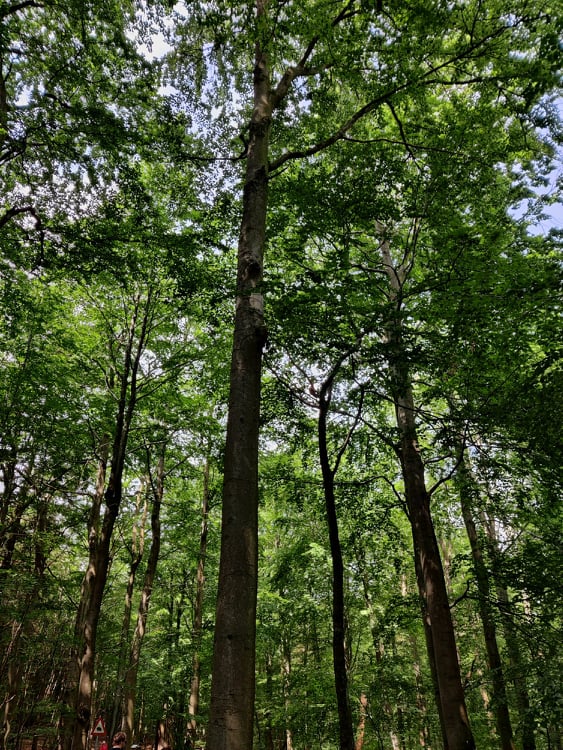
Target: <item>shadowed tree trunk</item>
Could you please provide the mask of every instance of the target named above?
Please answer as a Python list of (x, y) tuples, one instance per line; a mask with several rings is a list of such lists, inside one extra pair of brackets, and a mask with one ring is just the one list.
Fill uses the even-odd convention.
[(472, 512), (472, 498), (475, 494), (475, 485), (470, 469), (463, 455), (463, 446), (457, 446), (460, 457), (457, 476), (462, 515), (470, 544), (479, 597), (478, 603), (483, 629), (488, 664), (491, 675), (493, 690), (492, 711), (494, 712), (500, 746), (504, 750), (515, 750), (503, 669), (496, 634), (496, 625), (490, 605), (490, 590), (489, 575), (487, 571)]
[(133, 596), (137, 571), (142, 560), (144, 552), (144, 542), (147, 511), (147, 501), (145, 481), (143, 480), (137, 494), (137, 515), (143, 501), (143, 507), (140, 524), (133, 525), (131, 553), (131, 558), (125, 597), (124, 610), (122, 622), (116, 683), (109, 735), (112, 738), (120, 723), (123, 712), (123, 688), (125, 683), (128, 661), (128, 653), (130, 649), (130, 631)]
[(205, 576), (205, 565), (207, 549), (209, 503), (209, 459), (207, 459), (204, 469), (202, 505), (202, 517), (197, 571), (196, 578), (196, 594), (194, 606), (194, 614), (192, 636), (194, 651), (192, 661), (192, 675), (190, 685), (188, 730), (194, 746), (197, 738), (197, 718), (199, 711), (201, 669), (200, 658), (200, 650), (203, 627), (203, 607)]
[[(150, 289), (146, 299), (142, 302), (140, 293), (136, 296), (129, 326), (122, 366), (113, 363), (118, 383), (117, 411), (112, 441), (110, 473), (105, 493), (103, 489), (106, 475), (106, 458), (103, 449), (89, 529), (89, 563), (83, 580), (80, 603), (75, 626), (76, 652), (73, 656), (74, 665), (71, 669), (76, 676), (76, 690), (71, 680), (70, 691), (70, 719), (65, 734), (65, 750), (86, 750), (91, 721), (92, 694), (95, 668), (97, 631), (102, 602), (110, 564), (110, 552), (113, 530), (118, 516), (122, 498), (122, 484), (129, 434), (138, 396), (137, 377), (152, 314), (152, 293)], [(102, 497), (107, 505), (100, 525)]]
[(331, 466), (328, 453), (327, 434), (327, 418), (330, 407), (333, 381), (337, 369), (333, 369), (332, 373), (320, 387), (318, 402), (319, 413), (318, 420), (318, 443), (328, 527), (332, 566), (332, 640), (333, 662), (338, 713), (339, 718), (340, 750), (354, 750), (355, 745), (352, 715), (348, 692), (348, 671), (346, 661), (344, 583), (344, 568), (338, 528), (334, 479), (346, 447), (347, 441), (340, 447), (334, 465)]
[(380, 249), (383, 268), (388, 277), (390, 289), (389, 299), (394, 307), (386, 328), (386, 342), (392, 394), (399, 434), (399, 454), (405, 488), (406, 505), (412, 533), (416, 572), (430, 663), (434, 669), (438, 694), (438, 706), (446, 750), (470, 750), (476, 747), (469, 724), (457, 652), (453, 625), (440, 553), (430, 509), (430, 496), (426, 487), (423, 462), (418, 445), (414, 399), (411, 385), (407, 353), (402, 338), (402, 287), (407, 275), (407, 259), (398, 268), (393, 264), (389, 243), (379, 222), (377, 228), (380, 239)]
[[(139, 605), (136, 626), (131, 645), (128, 667), (125, 678), (124, 703), (125, 709), (122, 729), (127, 735), (127, 747), (130, 747), (134, 731), (135, 702), (138, 670), (141, 651), (145, 633), (150, 601), (160, 553), (161, 537), (160, 512), (163, 498), (165, 473), (164, 468), (165, 444), (159, 457), (156, 480), (149, 472), (153, 498), (151, 516), (151, 543)], [(150, 467), (150, 455), (147, 462)]]

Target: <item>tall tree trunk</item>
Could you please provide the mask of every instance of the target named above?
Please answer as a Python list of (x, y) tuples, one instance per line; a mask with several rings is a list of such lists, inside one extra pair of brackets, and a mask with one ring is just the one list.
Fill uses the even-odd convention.
[[(506, 587), (496, 582), (496, 593), (502, 620), (504, 634), (515, 693), (519, 719), (519, 724), (522, 746), (522, 750), (536, 750), (534, 717), (532, 712), (528, 693), (525, 668), (522, 663), (519, 640), (510, 610), (510, 601)], [(500, 554), (494, 523), (488, 519), (482, 514), (482, 522), (487, 534), (489, 545), (493, 555), (499, 556)]]
[(423, 463), (418, 444), (414, 401), (410, 378), (407, 353), (402, 338), (401, 322), (402, 308), (401, 294), (407, 271), (404, 263), (397, 267), (393, 264), (388, 240), (384, 235), (383, 229), (378, 223), (378, 232), (381, 237), (380, 248), (383, 266), (390, 283), (390, 299), (395, 309), (387, 326), (386, 339), (392, 393), (399, 436), (399, 454), (405, 488), (406, 503), (412, 534), (416, 571), (430, 662), (434, 666), (439, 696), (438, 704), (445, 744), (448, 750), (471, 750), (475, 745), (468, 718), (451, 614), (440, 553), (430, 510), (430, 496), (426, 487)]
[[(150, 601), (160, 553), (161, 539), (160, 513), (164, 491), (165, 467), (165, 447), (164, 444), (158, 462), (156, 481), (149, 472), (153, 498), (151, 516), (151, 543), (139, 605), (136, 626), (132, 641), (128, 666), (125, 677), (124, 702), (125, 709), (122, 728), (127, 736), (126, 747), (130, 747), (134, 732), (134, 722), (137, 679), (140, 656), (145, 633)], [(150, 457), (148, 462), (150, 467)]]
[(123, 716), (124, 700), (123, 690), (128, 666), (128, 653), (130, 649), (130, 632), (133, 597), (137, 571), (142, 560), (144, 552), (144, 541), (147, 512), (147, 498), (145, 480), (143, 479), (137, 493), (136, 512), (139, 513), (142, 501), (143, 505), (140, 523), (133, 526), (132, 535), (131, 556), (125, 597), (120, 640), (116, 685), (115, 689), (109, 734), (111, 738), (117, 730)]
[(202, 504), (202, 515), (196, 584), (196, 590), (192, 636), (192, 641), (194, 650), (192, 660), (192, 675), (190, 685), (188, 730), (194, 746), (197, 738), (197, 718), (199, 711), (201, 669), (200, 658), (200, 652), (203, 624), (203, 609), (205, 578), (205, 565), (207, 549), (209, 503), (209, 484), (210, 464), (208, 458), (204, 468)]
[[(122, 498), (122, 484), (128, 440), (137, 398), (137, 377), (152, 315), (152, 290), (149, 289), (146, 300), (142, 302), (140, 294), (136, 296), (128, 332), (122, 367), (118, 371), (119, 391), (115, 426), (112, 445), (111, 466), (106, 489), (103, 495), (106, 506), (100, 529), (99, 522), (102, 485), (97, 488), (94, 506), (97, 506), (89, 532), (89, 563), (83, 582), (80, 602), (75, 629), (77, 648), (76, 662), (78, 669), (77, 689), (71, 704), (71, 724), (72, 750), (86, 750), (91, 720), (92, 695), (96, 657), (96, 642), (99, 617), (109, 569), (111, 542), (114, 526), (118, 516)], [(105, 478), (105, 469), (98, 477), (99, 485)], [(140, 324), (138, 322), (142, 304), (144, 304), (144, 311)]]
[[(251, 750), (255, 684), (255, 622), (257, 587), (258, 446), (262, 352), (266, 337), (263, 313), (262, 280), (268, 197), (269, 141), (272, 115), (286, 97), (296, 78), (314, 74), (307, 66), (319, 37), (313, 37), (297, 64), (288, 67), (275, 88), (272, 87), (266, 48), (269, 34), (267, 12), (268, 0), (255, 0), (256, 34), (253, 80), (253, 109), (249, 124), (237, 267), (237, 294), (230, 379), (230, 390), (225, 453), (220, 563), (216, 615), (210, 713), (207, 736), (209, 746), (216, 750)], [(342, 11), (332, 25), (347, 17), (346, 11)], [(327, 140), (322, 149), (334, 142), (336, 138)], [(357, 119), (370, 109), (363, 108)], [(353, 127), (350, 121), (344, 129)]]
[(348, 693), (348, 672), (346, 660), (344, 584), (344, 568), (338, 528), (338, 522), (336, 509), (334, 479), (343, 451), (341, 450), (335, 466), (330, 465), (327, 442), (327, 418), (330, 406), (333, 374), (321, 386), (319, 397), (318, 435), (319, 455), (323, 480), (323, 487), (328, 526), (332, 565), (332, 639), (333, 663), (339, 720), (340, 750), (354, 750), (355, 745), (352, 713)]
[(293, 750), (293, 732), (289, 722), (290, 710), (290, 687), (292, 666), (291, 653), (291, 643), (289, 637), (284, 637), (282, 640), (282, 689), (284, 705), (285, 741), (285, 750)]
[(497, 641), (495, 620), (490, 605), (490, 587), (489, 578), (472, 512), (472, 508), (475, 492), (475, 484), (469, 467), (463, 454), (463, 446), (457, 446), (460, 457), (457, 478), (462, 514), (470, 545), (479, 597), (478, 602), (483, 631), (488, 663), (492, 681), (493, 695), (491, 707), (494, 712), (500, 746), (504, 750), (515, 750), (503, 669)]
[(100, 534), (100, 522), (109, 453), (109, 436), (105, 435), (102, 439), (99, 448), (97, 478), (89, 516), (88, 529), (89, 563), (82, 584), (80, 600), (74, 627), (74, 638), (75, 644), (69, 664), (65, 688), (65, 697), (64, 701), (68, 708), (68, 718), (61, 719), (63, 736), (62, 743), (65, 750), (70, 750), (72, 746), (75, 727), (75, 723), (72, 719), (72, 712), (77, 703), (78, 688), (80, 676), (80, 663), (78, 650), (83, 638), (82, 634), (85, 626), (86, 611), (89, 605), (91, 571), (95, 571), (97, 542)]
[[(268, 151), (272, 109), (268, 61), (260, 40), (256, 40), (253, 106), (249, 129), (249, 140), (243, 196), (243, 211), (238, 248), (237, 293), (224, 469), (221, 546), (214, 643), (210, 713), (206, 744), (213, 750), (248, 750), (252, 749), (255, 684), (255, 639), (257, 583), (258, 465), (258, 443), (262, 354), (265, 338), (261, 289), (266, 222), (268, 185)], [(257, 28), (262, 27), (266, 12), (266, 0), (256, 0)]]

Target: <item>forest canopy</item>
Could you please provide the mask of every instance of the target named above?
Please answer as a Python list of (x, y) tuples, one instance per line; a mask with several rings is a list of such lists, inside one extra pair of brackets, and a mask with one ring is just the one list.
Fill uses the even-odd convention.
[(382, 0), (192, 0), (188, 2), (92, 0), (6, 0), (0, 4), (0, 688), (3, 750), (106, 750), (118, 732), (125, 750), (333, 750), (563, 750), (561, 560), (563, 366), (561, 336), (562, 8), (550, 0), (416, 0), (392, 5)]

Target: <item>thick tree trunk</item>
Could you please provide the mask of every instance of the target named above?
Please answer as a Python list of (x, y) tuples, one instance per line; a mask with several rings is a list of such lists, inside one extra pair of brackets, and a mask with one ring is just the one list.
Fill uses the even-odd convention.
[(156, 482), (151, 478), (151, 482), (153, 499), (151, 517), (151, 543), (139, 606), (136, 626), (132, 641), (128, 666), (125, 677), (124, 704), (125, 709), (122, 728), (127, 736), (126, 747), (130, 747), (134, 732), (134, 722), (137, 679), (140, 656), (145, 633), (150, 601), (160, 553), (161, 539), (160, 513), (164, 491), (164, 457), (165, 451), (163, 447), (158, 464)]
[[(418, 444), (413, 393), (411, 388), (407, 353), (403, 344), (401, 326), (401, 303), (402, 285), (406, 277), (406, 266), (394, 267), (388, 240), (382, 235), (380, 248), (383, 266), (390, 283), (390, 300), (396, 308), (387, 326), (386, 339), (392, 393), (399, 436), (399, 453), (405, 489), (406, 504), (412, 533), (416, 571), (430, 662), (434, 667), (439, 696), (438, 704), (445, 744), (448, 750), (471, 750), (475, 745), (468, 719), (452, 620), (441, 557), (430, 510), (430, 497), (425, 484), (424, 467)], [(378, 234), (383, 235), (383, 229), (378, 223)]]
[(407, 504), (415, 552), (420, 563), (417, 567), (419, 591), (421, 596), (425, 623), (430, 631), (432, 651), (429, 655), (435, 665), (444, 735), (447, 739), (448, 750), (467, 750), (475, 747), (468, 720), (451, 615), (439, 549), (430, 512), (430, 499), (425, 486), (423, 463), (419, 452), (415, 430), (409, 422), (413, 421), (414, 405), (407, 392), (407, 398), (398, 399), (396, 403), (397, 423), (401, 431), (401, 459)]
[(319, 402), (318, 435), (319, 454), (323, 480), (323, 486), (328, 526), (332, 565), (332, 639), (333, 663), (339, 722), (340, 750), (354, 750), (355, 745), (352, 713), (348, 693), (348, 671), (346, 661), (344, 585), (344, 568), (338, 528), (334, 483), (335, 470), (330, 465), (327, 443), (327, 417), (331, 399), (332, 378), (323, 384), (320, 391)]
[(448, 745), (448, 739), (445, 732), (445, 724), (442, 714), (442, 705), (440, 697), (440, 693), (434, 649), (432, 630), (429, 622), (426, 616), (426, 610), (424, 600), (420, 593), (420, 582), (423, 577), (421, 567), (421, 556), (415, 553), (414, 560), (417, 583), (419, 591), (419, 597), (426, 649), (431, 676), (433, 689), (433, 694), (439, 717), (442, 740), (444, 750), (449, 750)]
[[(470, 544), (479, 597), (478, 603), (483, 629), (487, 658), (493, 686), (493, 698), (491, 707), (494, 712), (500, 746), (504, 750), (515, 750), (515, 746), (509, 712), (505, 680), (496, 634), (496, 625), (490, 605), (490, 591), (489, 576), (487, 571), (472, 512), (472, 496), (474, 492), (474, 482), (469, 468), (461, 453), (458, 471), (457, 482), (459, 489), (461, 508), (465, 526)], [(459, 450), (463, 450), (460, 445)]]
[[(254, 104), (250, 127), (243, 201), (243, 210), (238, 249), (237, 292), (234, 335), (230, 379), (230, 393), (225, 453), (220, 564), (215, 626), (210, 715), (206, 745), (213, 750), (248, 750), (252, 749), (255, 687), (255, 644), (257, 577), (258, 469), (258, 444), (262, 351), (265, 341), (261, 285), (263, 270), (268, 184), (268, 147), (271, 118), (271, 95), (268, 63), (261, 44), (257, 41), (254, 74)], [(257, 0), (258, 28), (265, 13), (265, 0)]]
[(196, 578), (196, 590), (192, 636), (194, 651), (192, 659), (192, 674), (190, 686), (188, 730), (194, 746), (197, 738), (197, 716), (199, 712), (201, 668), (200, 659), (200, 651), (203, 623), (203, 608), (205, 577), (205, 563), (207, 552), (208, 522), (209, 506), (209, 460), (207, 460), (204, 468), (202, 506), (202, 517), (197, 571)]

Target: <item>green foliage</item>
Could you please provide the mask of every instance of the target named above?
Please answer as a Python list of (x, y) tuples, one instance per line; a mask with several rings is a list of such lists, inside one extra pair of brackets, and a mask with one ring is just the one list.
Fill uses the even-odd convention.
[[(496, 594), (490, 595), (515, 716), (517, 677), (526, 677), (541, 750), (559, 717), (560, 609), (561, 443), (556, 415), (561, 412), (560, 236), (529, 233), (548, 201), (536, 200), (556, 162), (561, 133), (556, 97), (561, 22), (553, 3), (412, 2), (399, 8), (373, 2), (269, 3), (269, 13), (257, 26), (252, 5), (225, 1), (146, 4), (93, 2), (3, 4), (0, 10), (0, 399), (1, 685), (11, 664), (20, 667), (12, 726), (50, 736), (65, 687), (64, 676), (87, 550), (86, 533), (102, 437), (113, 429), (125, 347), (136, 305), (151, 318), (140, 367), (138, 399), (125, 466), (125, 492), (99, 630), (96, 707), (110, 713), (119, 667), (121, 616), (134, 530), (139, 525), (134, 496), (163, 441), (167, 442), (163, 543), (138, 679), (139, 731), (152, 741), (157, 720), (185, 728), (192, 660), (197, 650), (203, 667), (199, 725), (207, 720), (218, 560), (222, 441), (228, 398), (228, 362), (234, 299), (234, 254), (255, 39), (267, 48), (276, 86), (313, 44), (306, 62), (273, 115), (271, 147), (270, 203), (264, 289), (269, 333), (262, 405), (260, 552), (257, 653), (257, 747), (291, 732), (294, 747), (336, 747), (337, 726), (330, 642), (330, 559), (315, 435), (319, 388), (334, 373), (329, 430), (330, 459), (346, 444), (336, 479), (337, 508), (345, 565), (348, 665), (355, 722), (362, 690), (370, 699), (365, 748), (389, 747), (391, 732), (413, 748), (424, 728), (437, 746), (439, 733), (426, 661), (397, 453), (385, 329), (398, 313), (380, 264), (378, 222), (385, 226), (396, 262), (409, 261), (400, 299), (406, 364), (412, 375), (421, 448), (433, 497), (436, 530), (448, 554), (445, 562), (473, 728), (480, 747), (495, 742), (481, 692), (490, 690), (473, 571), (455, 491), (456, 445), (461, 436), (472, 454), (479, 491), (473, 501), (492, 591), (504, 587), (521, 651), (521, 664), (512, 664)], [(204, 464), (212, 464), (211, 505), (202, 636), (196, 643), (193, 614)], [(138, 51), (160, 29), (172, 46), (164, 58), (150, 61)], [(498, 531), (499, 545), (486, 541), (487, 522)]]

